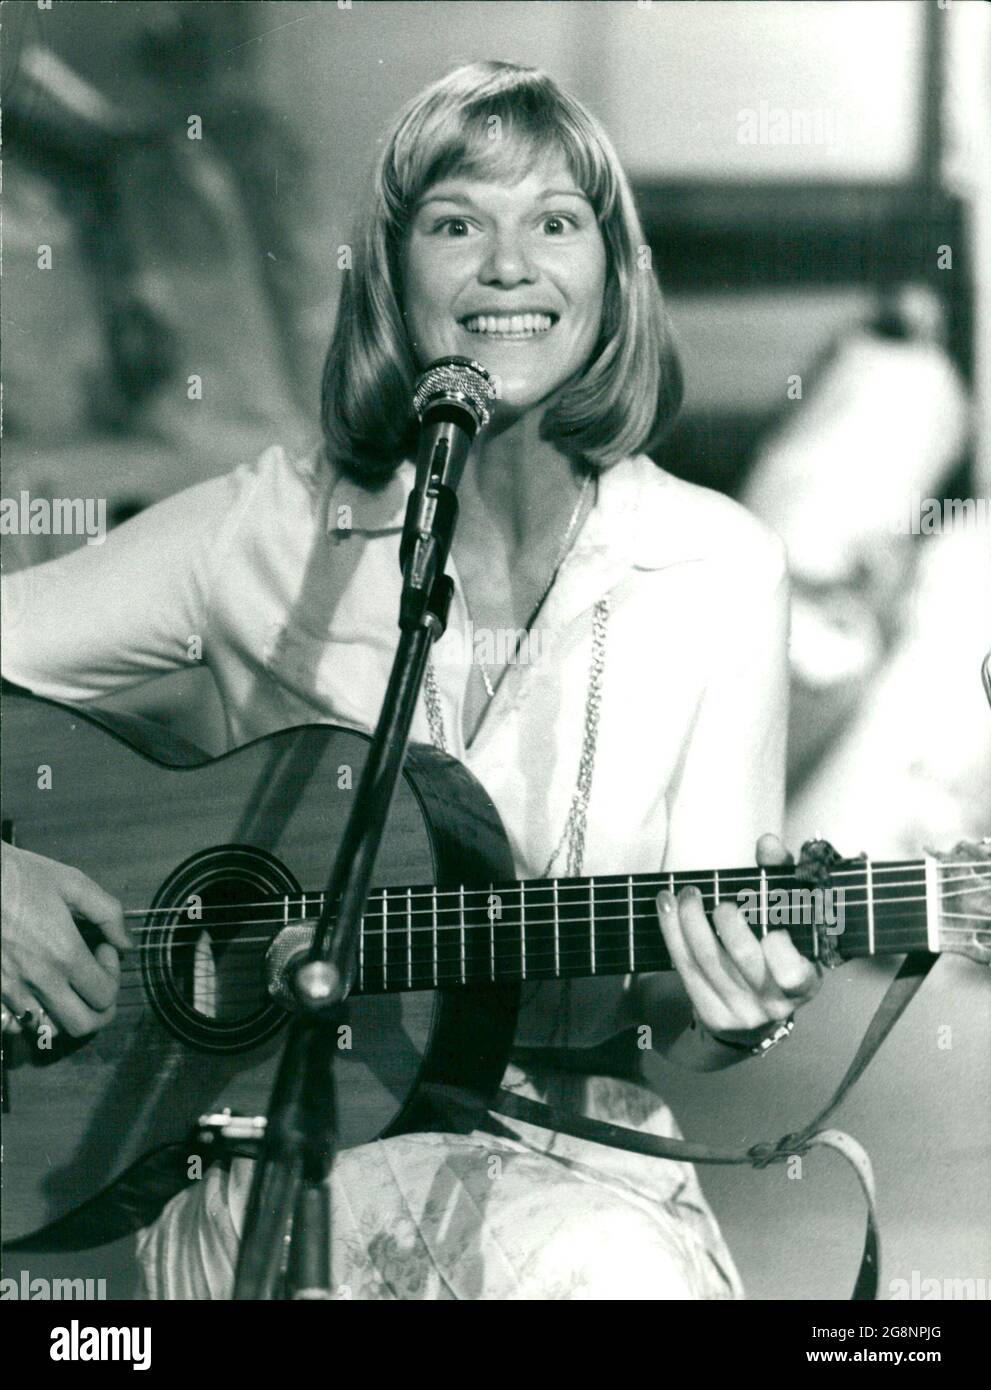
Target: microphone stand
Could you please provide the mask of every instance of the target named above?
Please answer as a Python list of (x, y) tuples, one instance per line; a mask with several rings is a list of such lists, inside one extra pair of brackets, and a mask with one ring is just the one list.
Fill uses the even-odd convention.
[(447, 358), (426, 371), (416, 395), (436, 372), (443, 388), (423, 413), (416, 483), (408, 502), (400, 555), (404, 578), (399, 618), (400, 637), (380, 714), (308, 956), (292, 971), (292, 984), (298, 1003), (275, 1081), (267, 1124), (253, 1175), (232, 1296), (239, 1301), (277, 1298), (288, 1243), (287, 1296), (298, 1300), (331, 1298), (330, 1173), (338, 1148), (334, 1057), (342, 1006), (353, 983), (362, 918), (385, 825), (402, 767), (431, 644), (445, 632), (453, 584), (445, 571), (458, 511), (455, 491), (476, 432), (489, 419), (475, 379), (467, 401), (451, 389), (452, 371), (482, 373), (481, 391), (491, 395), (487, 374), (468, 359)]

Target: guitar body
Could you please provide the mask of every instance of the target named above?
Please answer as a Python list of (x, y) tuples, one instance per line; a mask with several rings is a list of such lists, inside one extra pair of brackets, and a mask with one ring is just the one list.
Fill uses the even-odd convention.
[[(366, 736), (329, 725), (306, 726), (278, 733), (213, 760), (142, 722), (17, 695), (3, 701), (3, 835), (18, 846), (79, 868), (122, 902), (137, 945), (125, 957), (115, 1021), (87, 1039), (4, 1036), (4, 1239), (23, 1248), (66, 1249), (101, 1243), (145, 1223), (188, 1181), (198, 1118), (225, 1108), (249, 1115), (265, 1113), (288, 1017), (269, 992), (264, 953), (284, 925), (279, 901), (325, 887), (369, 747)], [(352, 997), (337, 1075), (341, 1143), (347, 1148), (407, 1129), (452, 1126), (429, 1102), (430, 1083), (457, 1085), (487, 1097), (500, 1082), (514, 1032), (518, 991), (513, 985), (468, 992), (457, 988)], [(455, 759), (420, 745), (412, 747), (390, 816), (375, 876), (377, 886), (485, 884), (514, 874), (509, 847), (495, 808), (478, 782)]]

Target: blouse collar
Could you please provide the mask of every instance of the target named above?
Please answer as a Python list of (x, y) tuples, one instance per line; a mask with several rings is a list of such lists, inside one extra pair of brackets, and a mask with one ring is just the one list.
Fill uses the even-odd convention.
[[(596, 558), (610, 569), (625, 566), (651, 570), (705, 557), (704, 537), (683, 523), (678, 482), (645, 454), (627, 457), (599, 475), (597, 498), (569, 558), (575, 563)], [(401, 532), (404, 522), (407, 500), (415, 480), (415, 463), (405, 459), (382, 488), (372, 492), (347, 476), (340, 476), (333, 487), (332, 509), (347, 506), (350, 525), (343, 528), (370, 536), (383, 536)]]

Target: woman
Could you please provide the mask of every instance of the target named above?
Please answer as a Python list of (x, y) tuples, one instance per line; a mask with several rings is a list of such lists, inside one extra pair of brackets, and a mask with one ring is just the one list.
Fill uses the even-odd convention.
[[(113, 532), (106, 543), (10, 581), (17, 625), (6, 675), (41, 694), (80, 701), (187, 662), (192, 636), (220, 686), (231, 745), (315, 717), (368, 729), (374, 724), (395, 643), (400, 579), (397, 554), (416, 438), (409, 405), (416, 373), (437, 357), (454, 353), (478, 358), (499, 382), (492, 422), (476, 442), (459, 490), (461, 513), (449, 567), (456, 587), (448, 631), (435, 648), (413, 737), (445, 746), (480, 778), (501, 812), (521, 876), (679, 869), (748, 862), (759, 832), (780, 824), (786, 711), (786, 581), (781, 544), (732, 501), (664, 475), (645, 454), (680, 404), (681, 376), (629, 187), (608, 139), (590, 115), (540, 71), (490, 61), (459, 68), (415, 98), (394, 124), (375, 174), (372, 204), (344, 288), (323, 384), (324, 447), (299, 460), (272, 448), (255, 463), (161, 503)], [(690, 1167), (627, 1155), (518, 1124), (516, 1140), (427, 1134), (392, 1139), (342, 1154), (334, 1173), (334, 1282), (355, 1298), (737, 1298), (742, 1286)], [(696, 892), (658, 896), (658, 920), (678, 974), (528, 987), (517, 1045), (576, 1049), (637, 1025), (671, 1061), (704, 1071), (739, 1061), (816, 992), (817, 976), (780, 931), (758, 943), (734, 905), (721, 904), (710, 927)], [(15, 1014), (43, 1007), (73, 1033), (107, 1017), (122, 930), (117, 905), (58, 865), (7, 856), (35, 919), (58, 923), (63, 974), (47, 969), (21, 909), (3, 999)], [(149, 1293), (160, 1298), (229, 1296), (251, 1164), (237, 1159), (174, 1200), (140, 1242)], [(677, 1134), (670, 1112), (648, 1088), (584, 1074), (511, 1067), (506, 1085), (660, 1133)], [(97, 961), (75, 949), (69, 907), (105, 927)], [(528, 628), (526, 663), (499, 640), (476, 640)], [(771, 835), (758, 846), (763, 862), (780, 862), (785, 851)]]

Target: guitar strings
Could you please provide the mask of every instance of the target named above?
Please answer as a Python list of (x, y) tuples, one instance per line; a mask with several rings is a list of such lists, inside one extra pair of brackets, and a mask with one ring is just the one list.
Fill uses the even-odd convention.
[[(368, 918), (382, 913), (364, 914), (360, 929), (365, 940), (384, 936), (397, 941), (410, 934), (417, 935), (431, 934), (435, 931), (461, 931), (490, 934), (493, 923), (476, 921), (454, 922), (438, 920), (427, 925), (412, 925), (414, 917), (435, 917), (431, 909), (401, 910), (387, 927), (375, 926)], [(267, 919), (257, 917), (214, 923), (203, 915), (192, 919), (184, 919), (143, 929), (146, 934), (151, 932), (198, 931), (201, 936), (211, 924), (229, 931), (235, 931), (239, 928), (266, 925), (283, 930), (283, 918)], [(579, 921), (595, 927), (597, 936), (599, 925), (610, 922), (631, 923), (629, 911), (621, 913), (595, 912), (594, 923), (591, 917), (562, 917), (559, 912), (555, 918), (561, 925), (570, 926)], [(927, 903), (926, 895), (904, 895), (882, 899), (873, 898), (875, 906), (879, 904), (900, 906)], [(523, 927), (554, 926), (555, 916), (535, 916), (546, 904), (529, 906), (529, 920), (523, 919)], [(806, 920), (802, 907), (794, 907), (795, 918), (768, 924), (773, 930), (814, 925)], [(991, 914), (977, 912), (973, 913), (940, 910), (941, 919), (958, 918), (972, 922), (991, 922)], [(271, 936), (233, 937), (230, 942), (217, 943), (224, 946), (270, 943), (279, 932), (275, 931)], [(638, 914), (635, 909), (632, 920), (652, 918), (653, 898), (633, 898), (634, 908), (646, 909)], [(132, 949), (138, 953), (161, 951), (163, 942), (137, 942)], [(170, 941), (169, 950), (195, 947), (196, 941)], [(868, 898), (845, 901), (843, 909), (866, 907)], [(961, 889), (943, 897), (962, 897), (986, 889)], [(202, 912), (222, 913), (232, 909), (203, 907)], [(311, 918), (290, 921), (290, 925), (300, 926)], [(870, 930), (855, 926), (867, 939)], [(818, 921), (817, 927), (824, 928), (831, 924)], [(750, 924), (755, 930), (763, 924), (759, 922)], [(513, 920), (508, 925), (519, 926), (519, 921)], [(944, 930), (964, 930), (950, 926)], [(924, 920), (924, 914), (918, 914), (919, 921)], [(781, 910), (771, 907), (779, 916)], [(617, 900), (608, 905), (619, 905)]]
[[(502, 885), (501, 891), (558, 892), (587, 892), (596, 886), (621, 888), (631, 877), (637, 887), (669, 886), (672, 875), (678, 887), (711, 883), (716, 875), (711, 871), (659, 871), (659, 877), (634, 875), (603, 875), (582, 880), (524, 880)], [(833, 870), (830, 876), (830, 886), (837, 878), (854, 878), (862, 880), (864, 887), (871, 879), (881, 887), (920, 886), (913, 880), (879, 884), (875, 882), (879, 876), (907, 871), (925, 875), (925, 861), (907, 861), (843, 870)], [(781, 879), (794, 881), (794, 866), (767, 866), (764, 875), (759, 868), (718, 872), (719, 883), (761, 883), (765, 876), (769, 886)], [(436, 889), (437, 899), (490, 894), (497, 886), (491, 882), (487, 887), (460, 887), (452, 889)], [(990, 860), (982, 859), (973, 861), (950, 861), (944, 868), (958, 870), (983, 869), (988, 872)], [(154, 913), (168, 913), (175, 908), (126, 908), (124, 916), (148, 917)], [(280, 900), (286, 895), (277, 895), (277, 899), (260, 900), (238, 905), (243, 908), (271, 905), (271, 901)], [(962, 873), (943, 881), (954, 882), (969, 879), (969, 874)], [(411, 891), (435, 893), (433, 887), (421, 885)], [(324, 897), (325, 893), (302, 893), (303, 897)], [(395, 888), (396, 893), (405, 896), (407, 888)]]
[[(481, 898), (487, 899), (494, 894), (559, 894), (580, 894), (583, 901), (589, 899), (591, 890), (601, 892), (606, 889), (615, 889), (617, 893), (629, 893), (623, 881), (601, 882), (589, 881), (584, 883), (558, 882), (515, 883), (477, 888), (436, 889), (426, 886), (408, 889), (385, 889), (386, 893), (396, 892), (390, 902), (403, 904), (410, 895), (429, 899), (431, 906), (413, 909), (414, 913), (433, 913), (433, 902), (446, 909), (446, 901), (453, 900), (454, 904), (476, 905), (473, 900)], [(205, 904), (197, 911), (243, 911), (256, 907), (274, 910), (287, 903), (301, 906), (306, 898), (319, 900), (321, 911), (326, 895), (324, 891), (299, 894), (277, 894), (269, 898), (245, 903)], [(991, 881), (973, 880), (969, 874), (960, 874), (943, 882), (950, 884), (967, 884), (965, 888), (955, 889), (939, 888), (940, 901), (961, 892), (991, 892)], [(175, 915), (190, 909), (175, 904), (167, 907), (142, 909), (130, 908), (123, 912), (125, 918), (139, 917), (144, 919), (157, 915)], [(644, 877), (634, 878), (632, 889), (670, 888), (671, 875), (665, 874), (658, 878)], [(874, 884), (875, 889), (918, 888), (923, 886), (925, 879), (909, 880)], [(752, 876), (719, 874), (719, 886), (739, 882), (759, 885), (761, 881)], [(712, 876), (679, 882), (676, 875), (674, 885), (678, 888), (712, 882)], [(848, 896), (849, 890), (844, 889), (843, 903), (859, 904), (868, 902), (868, 894), (862, 899)], [(875, 892), (871, 895), (876, 903), (898, 902), (905, 899), (884, 897)], [(376, 911), (385, 900), (382, 888), (373, 890)], [(768, 888), (777, 890), (779, 885), (768, 879)], [(796, 884), (796, 888), (810, 890), (812, 886)], [(702, 897), (716, 897), (711, 890)], [(407, 915), (405, 906), (400, 909), (401, 915)], [(757, 886), (745, 891), (760, 891)]]
[[(524, 948), (522, 943), (503, 941), (496, 942), (494, 955), (497, 963), (507, 960), (537, 970), (542, 956), (552, 956), (563, 961), (568, 956), (580, 957), (583, 962), (591, 963), (591, 944), (559, 941), (556, 951), (553, 943), (545, 940), (532, 941)], [(212, 956), (209, 964), (193, 964), (192, 981), (221, 978), (229, 983), (239, 975), (263, 977), (260, 969), (263, 953), (256, 951), (250, 964), (239, 962), (240, 969), (234, 968), (225, 960), (220, 966)], [(444, 948), (426, 963), (422, 957), (412, 962), (415, 974), (424, 971), (432, 978), (434, 959), (440, 972), (445, 957), (458, 957), (459, 968), (446, 978), (462, 983), (465, 972), (460, 969), (459, 942), (450, 938), (437, 944)], [(604, 933), (596, 939), (596, 954), (602, 962), (610, 956), (626, 961), (630, 935), (624, 931), (619, 933)], [(653, 932), (644, 940), (645, 932), (634, 932), (633, 946), (634, 958), (652, 953), (662, 946), (662, 940)], [(919, 948), (918, 937), (898, 934), (885, 941), (885, 953), (896, 954)], [(383, 970), (383, 951), (367, 949), (358, 963), (359, 968), (377, 973)], [(392, 958), (385, 958), (386, 970), (406, 974), (411, 960), (397, 949)], [(493, 953), (490, 949), (479, 953), (473, 950), (471, 961), (465, 960), (465, 970), (470, 965), (475, 975), (488, 973), (479, 967), (481, 961), (490, 962)], [(973, 934), (963, 928), (951, 928), (958, 936), (946, 940), (968, 945), (974, 942)], [(845, 936), (846, 945), (853, 950), (866, 944), (866, 935), (857, 940)], [(137, 976), (141, 967), (127, 966), (121, 976)], [(234, 942), (225, 947), (225, 952), (239, 946), (243, 950), (246, 944)], [(809, 947), (815, 946), (811, 928), (807, 928)], [(122, 989), (131, 983), (122, 979)], [(863, 954), (851, 958), (871, 958)], [(523, 977), (521, 968), (516, 977)]]
[[(485, 968), (480, 970), (477, 954), (462, 964), (458, 942), (437, 940), (449, 960), (444, 961), (441, 950), (429, 962), (394, 958), (383, 965), (381, 951), (372, 950), (369, 959), (359, 961), (361, 973), (383, 974), (382, 993), (389, 993), (384, 976), (390, 972), (402, 980), (400, 991), (465, 984), (470, 964), (473, 976), (490, 980), (492, 949), (484, 953)], [(524, 955), (515, 942), (497, 941), (494, 955), (496, 979), (519, 981), (526, 978), (523, 968), (546, 979), (562, 978), (563, 972), (573, 969), (580, 975), (590, 976), (590, 948), (583, 943), (559, 942), (556, 952), (552, 943), (531, 941)], [(257, 952), (253, 961), (233, 969), (226, 960), (220, 968), (212, 956), (209, 963), (194, 965), (190, 985), (208, 984), (220, 993), (224, 1007), (244, 1002), (268, 1005), (260, 960)], [(607, 955), (616, 953), (623, 963), (593, 973), (627, 973), (628, 931), (617, 934), (603, 933), (596, 941), (600, 967)], [(637, 974), (651, 967), (643, 963), (644, 955), (655, 952), (661, 944), (655, 932), (650, 934), (645, 946), (643, 928), (635, 930), (633, 946)], [(133, 978), (121, 981), (121, 1006), (131, 1006), (123, 997), (129, 992), (145, 995), (145, 980), (134, 980), (138, 967), (125, 967), (122, 974)], [(886, 940), (886, 951), (896, 954), (918, 947), (918, 938), (897, 936)], [(962, 939), (958, 944), (974, 944), (974, 933), (960, 927), (948, 929)], [(255, 984), (250, 995), (238, 996), (235, 988), (246, 979)], [(849, 949), (866, 943), (866, 935), (858, 942), (850, 935), (845, 940)], [(813, 946), (811, 928), (807, 945)], [(954, 936), (946, 936), (947, 944), (952, 944)], [(662, 961), (670, 966), (666, 951)], [(544, 968), (554, 958), (553, 969)], [(231, 942), (226, 949), (243, 943)], [(503, 971), (508, 962), (509, 975)], [(449, 933), (453, 928), (440, 928)]]
[[(587, 892), (591, 886), (622, 888), (631, 877), (637, 887), (668, 886), (672, 877), (672, 871), (661, 871), (657, 878), (650, 875), (601, 875), (582, 880), (523, 880), (501, 885), (502, 891), (554, 892)], [(923, 861), (910, 861), (902, 863), (874, 865), (870, 875), (864, 870), (834, 871), (830, 878), (851, 877), (862, 879), (865, 888), (870, 878), (876, 880), (879, 875), (915, 870), (924, 879), (925, 867)], [(677, 887), (712, 883), (715, 874), (705, 871), (690, 872), (673, 871)], [(718, 871), (719, 882), (761, 883), (762, 875), (758, 868), (736, 872)], [(459, 898), (463, 892), (466, 897), (492, 892), (497, 885), (491, 882), (487, 887), (459, 887), (451, 889), (436, 888), (437, 899), (446, 897)], [(768, 866), (766, 878), (769, 886), (781, 879), (794, 882), (793, 866)], [(971, 862), (954, 861), (945, 867), (957, 869), (989, 869), (989, 860), (980, 860)], [(170, 912), (174, 908), (126, 908), (124, 915), (145, 917), (157, 912)], [(285, 895), (277, 895), (273, 898), (240, 904), (241, 907), (268, 906), (274, 901), (281, 901)], [(882, 887), (919, 886), (914, 879), (894, 883), (883, 883)], [(431, 885), (419, 885), (412, 888), (413, 892), (435, 893)], [(959, 874), (947, 882), (969, 881), (970, 874)], [(407, 888), (386, 886), (389, 890), (405, 896)], [(304, 897), (324, 897), (324, 892), (300, 894)], [(372, 890), (380, 894), (382, 888)]]
[[(625, 956), (594, 972), (589, 969), (589, 952), (574, 948), (563, 948), (556, 954), (548, 947), (538, 953), (528, 951), (526, 976), (520, 971), (520, 952), (497, 952), (495, 959), (495, 976), (491, 971), (491, 961), (487, 956), (484, 970), (467, 967), (463, 972), (457, 960), (438, 961), (437, 970), (423, 961), (414, 962), (411, 972), (406, 961), (391, 963), (385, 980), (371, 988), (371, 994), (403, 992), (440, 987), (446, 984), (522, 983), (532, 978), (553, 982), (571, 969), (584, 978), (631, 974), (645, 974), (671, 967), (667, 955), (646, 963), (639, 961), (632, 972)], [(266, 981), (252, 972), (226, 973), (220, 978), (208, 970), (193, 977), (191, 984), (210, 987), (223, 1005), (227, 1006), (257, 998), (268, 1002)], [(365, 967), (378, 981), (382, 979), (381, 961)], [(247, 981), (254, 986), (247, 995), (231, 991), (244, 986)], [(356, 980), (358, 992), (363, 995), (366, 985), (364, 980)]]
[[(521, 925), (518, 919), (501, 919), (497, 922), (437, 922), (436, 926), (391, 926), (387, 929), (363, 924), (361, 928), (361, 943), (384, 941), (398, 943), (410, 937), (417, 938), (443, 934), (449, 939), (452, 933), (489, 937), (511, 927), (525, 936), (527, 930), (555, 928), (554, 917), (532, 917)], [(596, 915), (594, 939), (596, 944), (630, 934), (630, 930), (656, 935), (658, 928), (652, 914), (607, 914)], [(176, 929), (197, 934), (195, 940), (177, 940), (169, 937), (158, 943), (144, 943), (134, 948), (134, 954), (151, 954), (155, 952), (196, 949), (204, 939), (209, 939), (208, 923), (180, 923)], [(215, 940), (213, 944), (220, 950), (271, 944), (277, 934), (260, 936), (233, 936), (227, 940)], [(768, 922), (769, 930), (789, 929), (828, 932), (829, 923), (821, 922), (813, 923), (796, 914), (795, 920)], [(871, 934), (869, 926), (861, 922), (831, 934), (851, 942), (869, 941)], [(991, 913), (947, 912), (941, 916), (972, 923), (991, 922)], [(582, 918), (558, 918), (558, 927), (571, 928)], [(966, 933), (967, 928), (948, 924), (940, 933)], [(884, 931), (884, 943), (903, 938), (898, 931)], [(923, 911), (912, 914), (916, 923), (923, 924), (927, 917)], [(904, 902), (924, 904), (924, 898), (900, 900)], [(622, 923), (618, 931), (610, 927), (612, 923)], [(752, 924), (755, 931), (762, 924)]]
[[(371, 951), (371, 959), (360, 959), (360, 968), (374, 976), (382, 975), (382, 988), (371, 993), (381, 994), (464, 985), (468, 965), (473, 965), (475, 974), (491, 981), (492, 951), (484, 952), (486, 970), (478, 970), (478, 955), (461, 963), (459, 942), (438, 940), (449, 959), (443, 959), (440, 952), (430, 960), (386, 959), (384, 971), (381, 951)], [(560, 941), (558, 947), (547, 941), (532, 942), (528, 948), (504, 940), (495, 942), (495, 983), (522, 983), (524, 961), (531, 973), (546, 980), (562, 979), (568, 969), (589, 978), (592, 954), (586, 944)], [(212, 958), (209, 965), (195, 966), (190, 983), (211, 984), (223, 1009), (247, 1001), (259, 1008), (270, 1006), (257, 956), (249, 970), (222, 969), (219, 974)], [(598, 974), (627, 974), (628, 930), (615, 933), (596, 934), (596, 947), (602, 959), (622, 943), (616, 965)], [(655, 955), (660, 947), (660, 962), (671, 965), (657, 932), (641, 927), (634, 930), (634, 960), (639, 955), (637, 974), (653, 966), (642, 963), (645, 954)], [(896, 955), (918, 946), (916, 938), (897, 935), (885, 941), (885, 949)], [(257, 982), (250, 995), (239, 995), (231, 988), (247, 977)], [(390, 990), (385, 975), (390, 973), (401, 982)], [(972, 939), (974, 934), (958, 928), (951, 930)], [(441, 927), (439, 933), (461, 930), (456, 927)], [(136, 1006), (122, 999), (122, 1009)], [(547, 971), (544, 964), (553, 959), (554, 967)], [(916, 913), (916, 920), (924, 921), (924, 913)], [(138, 981), (138, 990), (143, 996), (143, 981)], [(644, 945), (645, 930), (649, 933), (648, 944)], [(851, 936), (845, 944), (857, 945)], [(239, 944), (235, 939), (227, 949)], [(500, 970), (510, 970), (500, 978)], [(137, 1008), (147, 1008), (142, 1000)], [(868, 939), (863, 933), (860, 945)], [(809, 926), (809, 945), (813, 942)], [(567, 919), (574, 923), (585, 919)]]
[[(228, 952), (270, 947), (274, 937), (235, 938), (227, 942), (211, 942), (207, 934), (203, 932), (199, 941), (171, 942), (164, 948), (169, 953), (203, 949), (203, 939), (214, 950)], [(991, 924), (991, 915), (953, 914), (968, 926), (949, 924), (940, 932), (940, 940), (947, 945), (981, 941), (984, 924)], [(616, 942), (629, 939), (628, 918), (600, 918), (603, 923), (620, 920), (625, 924), (618, 930), (596, 930), (594, 942), (595, 952), (607, 953)], [(870, 944), (870, 934), (865, 930), (830, 933), (820, 924), (815, 929), (853, 951)], [(921, 946), (920, 934), (908, 935), (901, 933), (885, 934), (882, 951), (867, 954), (884, 955), (898, 952), (898, 942), (905, 949)], [(382, 960), (382, 931), (365, 932), (361, 942), (366, 954), (375, 953), (374, 959)], [(448, 947), (460, 936), (462, 929), (458, 925), (439, 924), (437, 930), (439, 944)], [(386, 948), (391, 945), (398, 953), (404, 941), (415, 938), (419, 928), (411, 932), (390, 932), (384, 939)], [(810, 945), (814, 945), (813, 925), (806, 923), (773, 924), (769, 930), (790, 930), (793, 936), (800, 931), (809, 933)], [(491, 928), (465, 923), (463, 930), (466, 938), (490, 940)], [(553, 928), (553, 922), (544, 920), (527, 924), (530, 930)], [(590, 935), (587, 942), (578, 942), (577, 948), (588, 953), (593, 949)], [(651, 939), (657, 936), (648, 925), (633, 929), (635, 933), (650, 933)], [(140, 966), (124, 964), (121, 969), (121, 975), (137, 970)], [(151, 955), (154, 948), (141, 947), (136, 955)], [(916, 921), (922, 927), (926, 919), (921, 913)], [(256, 953), (260, 958), (265, 952), (259, 949)], [(573, 949), (569, 940), (566, 949)], [(533, 947), (540, 944), (534, 938)]]
[[(436, 971), (417, 962), (410, 973), (404, 963), (393, 962), (393, 967), (398, 983), (391, 987), (385, 983), (366, 994), (359, 984), (349, 998), (371, 998), (467, 984), (459, 967), (451, 968), (452, 962), (439, 963)], [(634, 972), (619, 964), (591, 975), (588, 968), (589, 952), (576, 948), (569, 950), (563, 948), (553, 970), (546, 969), (546, 962), (528, 959), (528, 969), (537, 980), (549, 982), (568, 977), (566, 971), (573, 970), (577, 976), (587, 978), (621, 977), (629, 973), (648, 973), (657, 966), (640, 967)], [(239, 1004), (254, 1004), (256, 1012), (277, 1007), (261, 981), (251, 993), (240, 995), (224, 989), (222, 980), (216, 991), (215, 1005), (221, 1009), (233, 1009)], [(528, 980), (520, 974), (518, 951), (496, 956), (496, 979), (485, 973), (483, 982), (498, 985), (520, 984)], [(147, 1002), (128, 999), (119, 1003), (118, 1012), (148, 1009)], [(199, 984), (214, 984), (217, 978), (210, 974), (200, 979)], [(209, 1020), (224, 1023), (224, 1014), (218, 1016), (202, 1015)], [(670, 969), (670, 962), (665, 955), (658, 964)], [(243, 1022), (244, 1015), (236, 1015), (229, 1022)], [(912, 943), (904, 943), (902, 949), (909, 950)], [(480, 974), (472, 983), (482, 984)], [(570, 956), (581, 956), (572, 962)]]
[[(632, 940), (634, 958), (655, 952), (662, 943), (652, 919), (653, 896), (642, 892), (644, 888), (671, 886), (672, 873), (656, 877), (602, 876), (601, 880), (520, 882), (499, 886), (500, 897), (520, 895), (520, 905), (531, 919), (507, 923), (477, 922), (442, 922), (436, 914), (464, 908), (484, 909), (497, 887), (396, 889), (391, 900), (382, 891), (361, 919), (361, 970), (382, 978), (381, 994), (463, 985), (470, 963), (474, 977), (492, 982), (488, 970), (494, 970), (496, 984), (526, 980), (525, 970), (543, 979), (565, 978), (568, 970), (589, 978), (592, 942), (523, 940), (525, 928), (553, 928), (555, 918), (533, 915), (552, 906), (547, 895), (557, 894), (558, 923), (567, 926), (579, 919), (560, 916), (560, 908), (594, 906), (593, 892), (612, 888), (616, 894), (603, 906), (633, 903), (634, 913), (594, 913), (594, 947), (601, 960), (616, 953), (624, 962), (597, 974), (625, 974), (625, 956)], [(169, 916), (174, 920), (158, 927), (153, 923), (133, 930), (143, 933), (199, 930), (195, 940), (135, 944), (134, 953), (209, 949), (210, 962), (194, 964), (188, 984), (208, 987), (223, 1011), (250, 1002), (257, 1011), (277, 1007), (268, 996), (257, 946), (268, 946), (283, 926), (289, 903), (304, 910), (307, 897), (323, 905), (325, 892), (299, 895), (279, 895), (249, 903), (204, 904), (196, 921), (175, 920), (189, 908), (127, 909), (127, 917)], [(859, 897), (845, 890), (843, 908), (864, 908), (872, 898), (876, 906), (928, 904), (928, 894), (896, 893), (892, 890), (922, 888), (925, 877), (892, 880), (888, 876), (906, 872), (925, 873), (925, 861), (871, 865), (870, 878), (865, 864), (834, 872), (830, 879), (857, 878), (857, 887), (885, 890)], [(947, 862), (942, 871), (956, 871), (940, 885), (940, 902), (987, 892), (989, 887), (966, 870), (987, 868), (987, 860)], [(272, 915), (221, 922), (227, 931), (260, 923), (277, 929), (270, 936), (234, 936), (227, 942), (210, 942), (206, 918), (254, 908), (263, 907)], [(758, 885), (777, 888), (783, 878), (796, 888), (791, 864), (717, 875), (719, 889), (741, 881), (756, 891)], [(144, 967), (126, 963), (122, 968), (118, 1010), (146, 1009)], [(940, 938), (950, 944), (971, 944), (976, 940), (974, 928), (954, 925), (949, 918), (974, 924), (991, 921), (987, 914), (943, 911)], [(396, 959), (406, 938), (428, 934), (436, 937), (434, 957), (428, 962)], [(674, 872), (675, 887), (712, 885), (702, 899), (729, 901), (716, 895), (713, 872), (688, 876)], [(895, 932), (884, 936), (885, 951), (895, 955), (918, 946), (918, 937)], [(861, 925), (842, 934), (848, 949), (869, 943), (871, 933)], [(213, 949), (225, 954), (252, 949), (253, 961), (217, 964)], [(797, 921), (773, 924), (772, 930), (791, 927), (808, 933), (808, 946), (814, 946), (812, 923)], [(462, 960), (459, 945), (473, 935), (472, 961)], [(487, 939), (484, 960), (489, 969), (479, 970), (478, 937)], [(365, 921), (385, 908), (387, 926), (377, 927)], [(521, 943), (504, 939), (507, 924), (520, 931)], [(255, 984), (250, 993), (238, 995), (236, 990), (247, 979)], [(412, 925), (412, 917), (431, 916), (430, 926)], [(387, 975), (400, 979), (399, 987), (387, 988)], [(390, 903), (399, 921), (387, 922)], [(926, 920), (924, 911), (913, 914), (920, 925)], [(456, 959), (442, 961), (438, 947)], [(387, 959), (390, 941), (395, 945), (394, 959)], [(428, 906), (412, 905), (424, 897)], [(621, 922), (618, 931), (606, 925)], [(591, 927), (593, 918), (581, 917)]]

